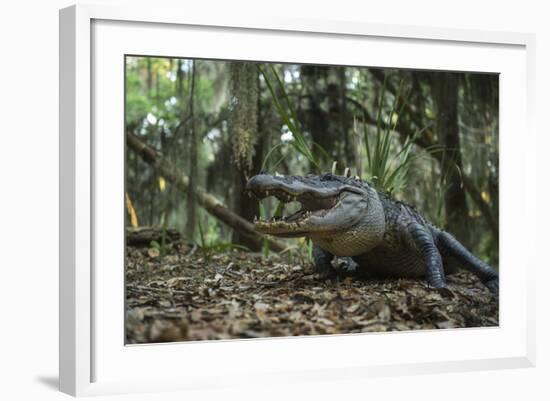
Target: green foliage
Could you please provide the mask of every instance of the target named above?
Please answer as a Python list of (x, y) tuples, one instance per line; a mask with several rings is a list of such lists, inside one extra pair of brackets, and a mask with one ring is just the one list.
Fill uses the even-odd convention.
[[(280, 117), (289, 130), (293, 134), (293, 139), (287, 143), (296, 151), (304, 156), (319, 173), (322, 171), (319, 159), (312, 150), (312, 147), (304, 134), (300, 128), (300, 124), (296, 113), (283, 84), (272, 64), (268, 66), (267, 70), (258, 65), (258, 69), (263, 76), (274, 103), (274, 105)], [(287, 142), (281, 142), (270, 149), (264, 160), (262, 171), (265, 167), (267, 162), (275, 150), (282, 146), (286, 146)], [(317, 144), (312, 144), (316, 149), (328, 156), (327, 152)], [(282, 158), (271, 167), (274, 168), (281, 162)]]
[(427, 126), (411, 135), (407, 136), (398, 150), (392, 147), (392, 139), (394, 139), (397, 125), (405, 105), (405, 101), (401, 101), (404, 81), (401, 79), (397, 92), (393, 98), (389, 112), (384, 116), (386, 89), (386, 80), (379, 98), (374, 140), (369, 139), (370, 134), (367, 125), (363, 123), (363, 138), (366, 155), (366, 166), (368, 178), (376, 188), (392, 194), (402, 191), (407, 184), (408, 172), (417, 158), (438, 150), (437, 147), (428, 148), (424, 152), (412, 153), (415, 141), (427, 127)]
[[(264, 258), (268, 258), (270, 250), (269, 247), (268, 237), (269, 236), (265, 235), (262, 242), (262, 253), (264, 257)], [(261, 201), (259, 204), (259, 210), (260, 216), (263, 220), (264, 219), (268, 218), (268, 213), (265, 206)]]
[(310, 238), (307, 238), (306, 241), (307, 250), (308, 260), (311, 262), (313, 262), (313, 243)]
[(308, 238), (301, 238), (297, 240), (297, 244), (291, 244), (286, 248), (280, 252), (280, 256), (286, 256), (289, 264), (293, 264), (297, 261), (302, 265), (310, 264), (313, 263), (313, 256), (312, 252), (313, 246), (313, 242)]
[(205, 259), (205, 260), (210, 261), (211, 254), (219, 252), (225, 252), (231, 250), (235, 250), (250, 251), (250, 249), (245, 246), (228, 242), (219, 241), (215, 242), (208, 242), (205, 235), (202, 226), (199, 219), (198, 223), (198, 227), (200, 240), (201, 243), (199, 245)]
[(445, 193), (449, 186), (450, 185), (445, 185), (443, 180), (440, 180), (440, 185), (436, 185), (434, 193), (433, 192), (435, 206), (430, 216), (433, 223), (439, 226), (443, 226), (445, 223), (444, 207)]
[(397, 109), (399, 96), (404, 82), (401, 80), (398, 92), (394, 99), (390, 111), (385, 122), (382, 113), (383, 115), (384, 102), (386, 93), (385, 84), (380, 97), (378, 105), (377, 120), (374, 145), (369, 139), (369, 132), (366, 124), (363, 124), (363, 137), (366, 151), (367, 171), (370, 180), (376, 188), (392, 193), (400, 189), (404, 186), (407, 171), (412, 160), (410, 152), (413, 142), (412, 138), (408, 137), (400, 151), (393, 155), (390, 154), (392, 134), (399, 118), (398, 110)]
[(283, 215), (284, 206), (284, 202), (280, 201), (279, 201), (275, 211), (273, 215), (273, 217), (277, 218), (281, 218)]
[(153, 240), (150, 243), (150, 247), (158, 250), (161, 257), (167, 254), (170, 249), (168, 248), (170, 248), (167, 244), (166, 240), (167, 230), (167, 221), (165, 213), (162, 213), (161, 217), (162, 227), (161, 241), (160, 244), (157, 241)]

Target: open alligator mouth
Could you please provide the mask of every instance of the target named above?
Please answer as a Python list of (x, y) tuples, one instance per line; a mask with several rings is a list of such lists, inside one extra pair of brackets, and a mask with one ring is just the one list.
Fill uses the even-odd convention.
[(255, 229), (262, 232), (270, 232), (274, 230), (283, 235), (283, 231), (298, 232), (302, 229), (306, 229), (307, 221), (313, 216), (322, 217), (336, 205), (338, 201), (338, 195), (325, 196), (321, 196), (312, 192), (306, 192), (297, 194), (282, 187), (273, 189), (253, 189), (249, 191), (257, 198), (261, 200), (271, 196), (275, 197), (284, 204), (284, 206), (293, 202), (298, 202), (300, 205), (300, 209), (288, 215), (284, 215), (284, 207), (279, 207), (272, 218), (264, 219), (254, 218)]

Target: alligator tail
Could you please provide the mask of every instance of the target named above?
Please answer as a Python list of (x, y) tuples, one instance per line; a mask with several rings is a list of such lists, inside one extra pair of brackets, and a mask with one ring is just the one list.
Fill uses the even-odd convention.
[(444, 231), (438, 230), (437, 237), (437, 242), (440, 247), (444, 249), (449, 256), (451, 256), (459, 262), (463, 268), (473, 273), (496, 295), (498, 295), (499, 287), (499, 280), (498, 273), (491, 267), (476, 257), (470, 252), (457, 240), (450, 234)]

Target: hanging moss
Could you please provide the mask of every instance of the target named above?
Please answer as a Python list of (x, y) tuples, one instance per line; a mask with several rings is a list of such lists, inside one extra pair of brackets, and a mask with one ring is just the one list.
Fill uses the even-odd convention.
[(251, 169), (254, 153), (254, 149), (257, 139), (257, 127), (258, 89), (257, 70), (255, 64), (244, 62), (231, 62), (229, 66), (231, 81), (230, 87), (231, 93), (230, 97), (231, 101), (231, 139), (233, 155), (233, 161), (241, 171), (247, 172)]

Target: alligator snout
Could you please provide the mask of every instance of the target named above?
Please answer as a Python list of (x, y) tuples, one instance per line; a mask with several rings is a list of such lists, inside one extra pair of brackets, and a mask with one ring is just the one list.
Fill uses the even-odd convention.
[(276, 196), (281, 200), (286, 201), (298, 198), (324, 198), (337, 196), (341, 188), (337, 185), (320, 182), (318, 177), (314, 176), (299, 177), (293, 176), (283, 176), (263, 174), (259, 174), (250, 178), (246, 186), (246, 190), (254, 194), (257, 198), (262, 199), (271, 195)]

